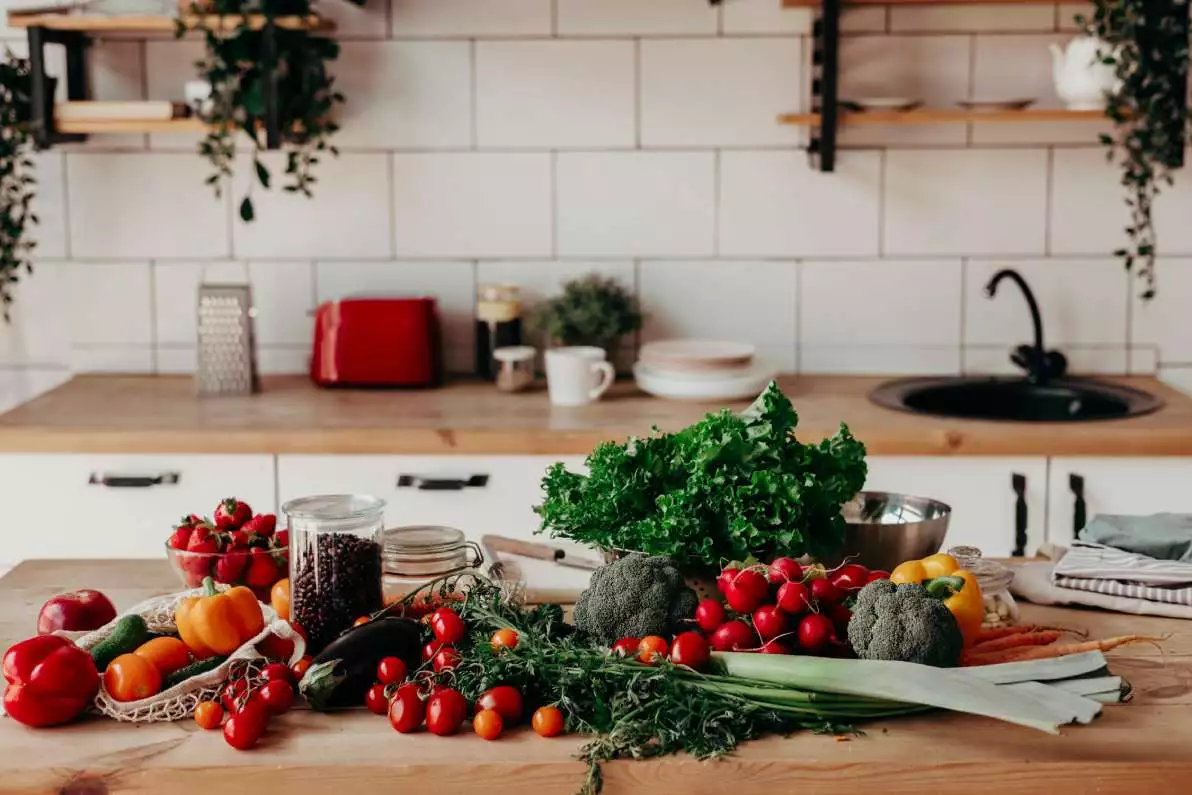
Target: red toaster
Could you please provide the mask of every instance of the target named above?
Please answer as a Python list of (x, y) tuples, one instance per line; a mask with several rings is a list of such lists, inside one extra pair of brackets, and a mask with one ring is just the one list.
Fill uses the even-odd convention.
[(313, 350), (311, 360), (311, 379), (320, 386), (388, 387), (432, 387), (442, 384), (441, 330), (435, 298), (395, 298), (359, 297), (327, 302), (318, 307), (315, 317)]

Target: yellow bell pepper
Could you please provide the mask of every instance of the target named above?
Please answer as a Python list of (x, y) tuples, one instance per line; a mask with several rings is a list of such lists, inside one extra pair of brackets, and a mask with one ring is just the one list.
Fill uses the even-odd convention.
[(953, 557), (945, 553), (938, 553), (921, 560), (907, 561), (895, 568), (889, 579), (896, 584), (921, 583), (932, 593), (939, 596), (955, 618), (964, 638), (966, 647), (971, 646), (980, 632), (984, 615), (983, 601), (980, 587), (973, 573), (961, 568)]

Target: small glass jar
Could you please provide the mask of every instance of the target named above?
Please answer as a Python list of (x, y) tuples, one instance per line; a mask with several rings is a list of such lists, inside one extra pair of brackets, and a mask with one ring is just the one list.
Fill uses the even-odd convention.
[(382, 581), (382, 553), (384, 500), (366, 495), (320, 495), (292, 500), (281, 506), (287, 520), (290, 547), (291, 619), (305, 630), (310, 654), (316, 654), (361, 616), (373, 614), (383, 606)]
[(384, 577), (383, 586), (385, 603), (390, 604), (407, 596), (433, 580), (444, 576), (471, 571), (478, 573), (484, 562), (483, 553), (477, 544), (466, 539), (463, 531), (445, 526), (410, 526), (390, 529), (384, 532)]
[(522, 307), (520, 290), (517, 285), (481, 285), (477, 291), (476, 312), (476, 366), (478, 376), (492, 381), (496, 376), (498, 366), (493, 354), (498, 348), (520, 346), (522, 342)]
[(1015, 577), (1013, 569), (993, 560), (983, 559), (981, 550), (974, 547), (963, 546), (950, 548), (947, 553), (952, 555), (962, 567), (973, 572), (981, 589), (984, 606), (983, 625), (989, 627), (1010, 626), (1018, 624), (1020, 619), (1020, 611), (1008, 588)]
[(513, 346), (496, 349), (493, 353), (494, 358), (498, 364), (498, 371), (496, 377), (496, 386), (500, 391), (509, 392), (519, 392), (525, 390), (533, 384), (535, 371), (535, 360), (537, 352), (535, 348), (530, 346)]

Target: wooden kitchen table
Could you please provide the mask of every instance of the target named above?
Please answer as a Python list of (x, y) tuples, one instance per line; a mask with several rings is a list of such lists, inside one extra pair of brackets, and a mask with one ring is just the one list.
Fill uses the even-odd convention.
[[(1162, 651), (1144, 644), (1109, 654), (1113, 671), (1130, 679), (1136, 690), (1132, 704), (1108, 706), (1093, 725), (1065, 727), (1059, 737), (975, 717), (941, 714), (867, 724), (861, 737), (839, 738), (804, 733), (747, 743), (728, 759), (705, 764), (682, 756), (646, 762), (620, 762), (606, 765), (606, 794), (680, 793), (684, 795), (766, 793), (870, 793), (920, 795), (933, 791), (969, 795), (1184, 792), (1192, 779), (1192, 622), (1025, 606), (1025, 620), (1083, 628), (1099, 637), (1134, 632), (1172, 635)], [(30, 730), (8, 719), (0, 720), (0, 792), (72, 794), (141, 793), (147, 795), (314, 794), (541, 795), (574, 793), (586, 769), (573, 758), (582, 738), (541, 739), (523, 727), (492, 743), (465, 734), (444, 739), (427, 734), (397, 735), (385, 719), (360, 710), (331, 716), (298, 709), (273, 722), (259, 747), (240, 753), (225, 745), (220, 732), (203, 732), (189, 719), (172, 724), (130, 725), (97, 718), (52, 730)], [(122, 609), (146, 597), (174, 589), (178, 583), (165, 561), (24, 562), (0, 580), (0, 649), (33, 633), (36, 612), (47, 598), (62, 590), (85, 587), (102, 589)]]

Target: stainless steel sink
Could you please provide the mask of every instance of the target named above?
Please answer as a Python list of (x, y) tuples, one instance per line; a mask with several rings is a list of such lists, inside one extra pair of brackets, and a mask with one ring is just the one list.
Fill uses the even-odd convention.
[(1162, 407), (1162, 400), (1138, 389), (1090, 380), (1062, 378), (1036, 383), (1027, 378), (962, 377), (948, 378), (929, 377), (898, 380), (881, 385), (870, 396), (874, 403), (892, 409), (928, 415), (972, 419), (1030, 422), (1076, 422), (1125, 418), (1150, 413)]

